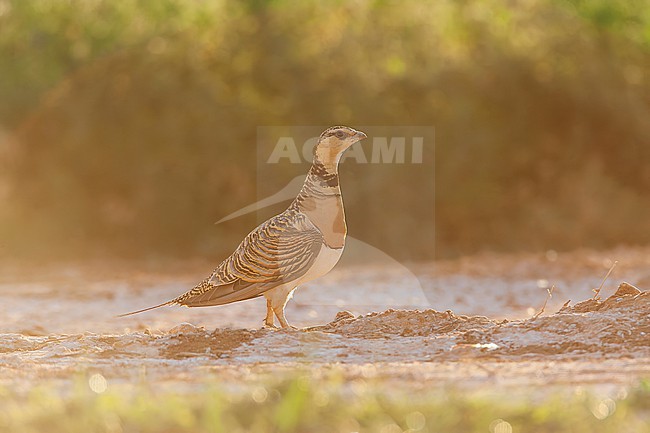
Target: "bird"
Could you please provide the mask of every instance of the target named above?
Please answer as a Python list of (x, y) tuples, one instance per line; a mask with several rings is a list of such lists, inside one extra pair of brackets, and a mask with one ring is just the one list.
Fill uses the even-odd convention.
[(176, 298), (155, 306), (123, 314), (117, 317), (124, 317), (171, 305), (198, 307), (223, 305), (264, 296), (266, 300), (266, 315), (263, 322), (263, 327), (276, 328), (274, 315), (283, 329), (296, 329), (287, 322), (285, 315), (285, 306), (298, 286), (325, 275), (337, 264), (344, 250), (347, 231), (344, 206), (341, 193), (338, 169), (341, 156), (350, 146), (368, 137), (365, 133), (346, 126), (332, 126), (321, 133), (313, 151), (313, 161), (298, 195), (285, 211), (266, 220), (247, 235), (232, 254), (217, 266), (209, 277)]

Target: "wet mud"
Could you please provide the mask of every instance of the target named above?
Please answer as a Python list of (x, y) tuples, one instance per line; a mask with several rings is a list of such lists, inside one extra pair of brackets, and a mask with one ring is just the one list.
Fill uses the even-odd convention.
[[(500, 383), (516, 385), (545, 384), (612, 384), (629, 383), (650, 376), (650, 293), (624, 281), (597, 296), (590, 290), (571, 292), (584, 297), (573, 303), (557, 293), (544, 314), (517, 318), (513, 310), (526, 307), (526, 301), (507, 300), (518, 296), (517, 290), (505, 291), (498, 298), (513, 318), (460, 313), (472, 309), (458, 303), (456, 310), (437, 311), (431, 308), (385, 308), (380, 311), (361, 312), (332, 305), (296, 305), (293, 314), (307, 323), (298, 330), (273, 330), (257, 326), (197, 325), (175, 320), (183, 316), (192, 317), (189, 309), (169, 309), (121, 323), (108, 314), (103, 323), (97, 319), (94, 331), (65, 332), (66, 327), (76, 329), (91, 327), (86, 315), (100, 316), (107, 303), (127, 300), (133, 292), (127, 284), (128, 293), (109, 290), (99, 278), (94, 290), (78, 297), (73, 292), (27, 285), (21, 297), (6, 288), (16, 286), (6, 282), (0, 295), (5, 309), (17, 304), (23, 307), (5, 315), (5, 331), (0, 330), (0, 385), (28, 384), (41, 379), (65, 379), (91, 371), (98, 371), (110, 380), (129, 382), (145, 374), (149, 380), (185, 386), (201, 383), (209, 376), (236, 383), (254, 376), (284, 374), (305, 370), (339, 374), (348, 379), (376, 377), (416, 388), (438, 383), (473, 386)], [(256, 322), (264, 310), (262, 305), (253, 304), (232, 309), (230, 315), (219, 320)], [(47, 318), (39, 321), (24, 293), (37, 294), (44, 306), (40, 311)], [(313, 310), (332, 312), (328, 323), (319, 324), (321, 317), (313, 317)], [(71, 310), (67, 318), (55, 315), (45, 305)], [(141, 301), (149, 302), (146, 289), (134, 291)], [(340, 275), (329, 284), (344, 286)], [(538, 296), (537, 313), (543, 300), (540, 289)], [(515, 280), (511, 287), (520, 287)]]

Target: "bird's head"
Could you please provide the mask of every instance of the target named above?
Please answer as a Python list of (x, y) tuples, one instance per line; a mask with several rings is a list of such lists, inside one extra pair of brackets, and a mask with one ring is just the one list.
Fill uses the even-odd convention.
[(336, 126), (326, 129), (320, 136), (318, 142), (314, 149), (314, 157), (325, 164), (337, 164), (343, 152), (355, 143), (367, 137), (365, 133), (346, 126)]

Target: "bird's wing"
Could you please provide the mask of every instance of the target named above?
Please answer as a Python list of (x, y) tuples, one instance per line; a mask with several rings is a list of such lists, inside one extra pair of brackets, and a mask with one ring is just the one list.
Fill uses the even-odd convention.
[(175, 299), (174, 303), (191, 307), (220, 305), (256, 297), (277, 286), (297, 280), (311, 268), (320, 250), (323, 241), (321, 233), (302, 214), (294, 212), (286, 212), (269, 220), (258, 227), (245, 238), (234, 253), (216, 268), (211, 277), (184, 294)]

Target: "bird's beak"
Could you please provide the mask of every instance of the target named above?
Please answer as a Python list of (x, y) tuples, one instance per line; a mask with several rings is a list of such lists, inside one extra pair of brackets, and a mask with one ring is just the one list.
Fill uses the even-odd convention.
[(364, 133), (360, 131), (357, 131), (356, 136), (356, 137), (358, 140), (362, 140), (368, 137), (367, 136), (365, 133)]

